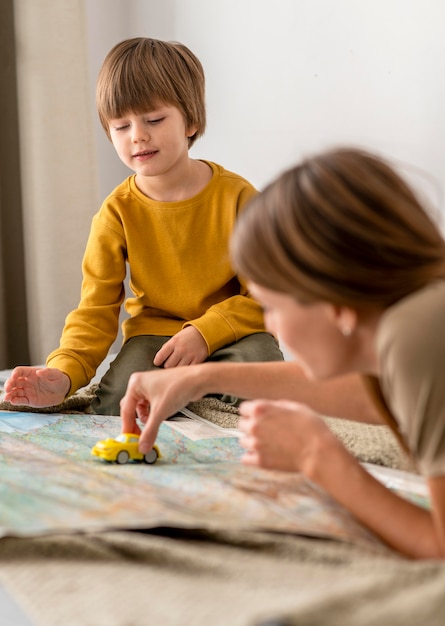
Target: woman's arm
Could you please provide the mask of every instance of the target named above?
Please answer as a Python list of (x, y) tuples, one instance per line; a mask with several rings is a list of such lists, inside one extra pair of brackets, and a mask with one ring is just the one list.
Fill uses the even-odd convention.
[(439, 537), (442, 555), (445, 555), (445, 476), (438, 476), (433, 478), (428, 478), (428, 485), (431, 497), (433, 521)]
[(229, 394), (245, 399), (262, 398), (275, 399), (286, 398), (307, 404), (319, 412), (328, 415), (370, 422), (379, 422), (379, 417), (358, 376), (348, 376), (321, 383), (308, 380), (297, 363), (289, 361), (281, 362), (247, 363), (206, 363), (150, 372), (142, 372), (134, 374), (130, 378), (126, 394), (121, 402), (121, 413), (124, 432), (137, 432), (136, 413), (146, 424), (140, 440), (149, 447), (154, 443), (160, 423), (194, 400), (198, 400), (207, 394)]
[(243, 403), (240, 410), (242, 416), (240, 427), (244, 435), (241, 444), (246, 450), (243, 461), (248, 464), (288, 471), (301, 471), (312, 481), (321, 487), (392, 548), (412, 558), (444, 558), (445, 496), (445, 478), (429, 480), (432, 497), (432, 513), (400, 497), (388, 489), (368, 473), (332, 433), (323, 421), (309, 407), (291, 402), (271, 402), (262, 400)]

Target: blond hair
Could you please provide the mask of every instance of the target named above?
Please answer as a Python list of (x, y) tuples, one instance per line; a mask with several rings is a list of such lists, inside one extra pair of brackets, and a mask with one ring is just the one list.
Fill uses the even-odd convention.
[(291, 295), (301, 302), (327, 301), (340, 305), (355, 307), (361, 303), (386, 307), (431, 281), (445, 278), (445, 243), (439, 229), (407, 183), (382, 159), (362, 150), (342, 148), (319, 154), (288, 170), (251, 201), (238, 222), (232, 240), (231, 251), (233, 263), (240, 275), (264, 287)]
[(205, 93), (205, 77), (203, 68), (197, 57), (185, 46), (179, 43), (139, 37), (126, 40), (113, 47), (106, 57), (98, 75), (96, 91), (96, 105), (101, 124), (109, 138), (109, 120), (122, 117), (129, 112), (140, 114), (152, 111), (161, 105), (175, 105), (182, 113), (187, 127), (197, 126), (197, 131), (189, 140), (189, 148), (204, 133), (206, 124)]

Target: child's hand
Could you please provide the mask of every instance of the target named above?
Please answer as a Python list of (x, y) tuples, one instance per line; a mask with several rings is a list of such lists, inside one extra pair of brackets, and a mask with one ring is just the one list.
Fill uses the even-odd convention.
[(197, 364), (205, 361), (208, 356), (208, 350), (206, 342), (198, 330), (192, 326), (187, 326), (167, 341), (157, 353), (153, 361), (154, 365), (159, 367), (170, 368), (185, 365)]
[(45, 368), (22, 366), (14, 368), (10, 377), (5, 383), (4, 387), (5, 391), (4, 400), (14, 405), (23, 405), (35, 407), (40, 407), (55, 406), (63, 402), (70, 388), (70, 379), (66, 374), (55, 368)]

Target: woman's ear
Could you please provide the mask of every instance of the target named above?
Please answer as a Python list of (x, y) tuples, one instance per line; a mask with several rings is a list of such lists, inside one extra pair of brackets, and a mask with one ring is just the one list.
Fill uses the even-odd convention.
[(356, 310), (348, 307), (331, 304), (329, 306), (329, 314), (333, 322), (344, 337), (349, 337), (354, 333), (357, 327), (358, 319), (358, 315)]

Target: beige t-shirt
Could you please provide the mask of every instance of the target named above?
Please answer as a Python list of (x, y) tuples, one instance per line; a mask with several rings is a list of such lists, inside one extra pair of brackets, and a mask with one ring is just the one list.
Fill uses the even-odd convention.
[(445, 281), (437, 281), (403, 299), (387, 310), (381, 320), (377, 334), (377, 350), (380, 372), (379, 376), (382, 392), (389, 407), (399, 425), (400, 430), (421, 472), (427, 476), (445, 476)]

